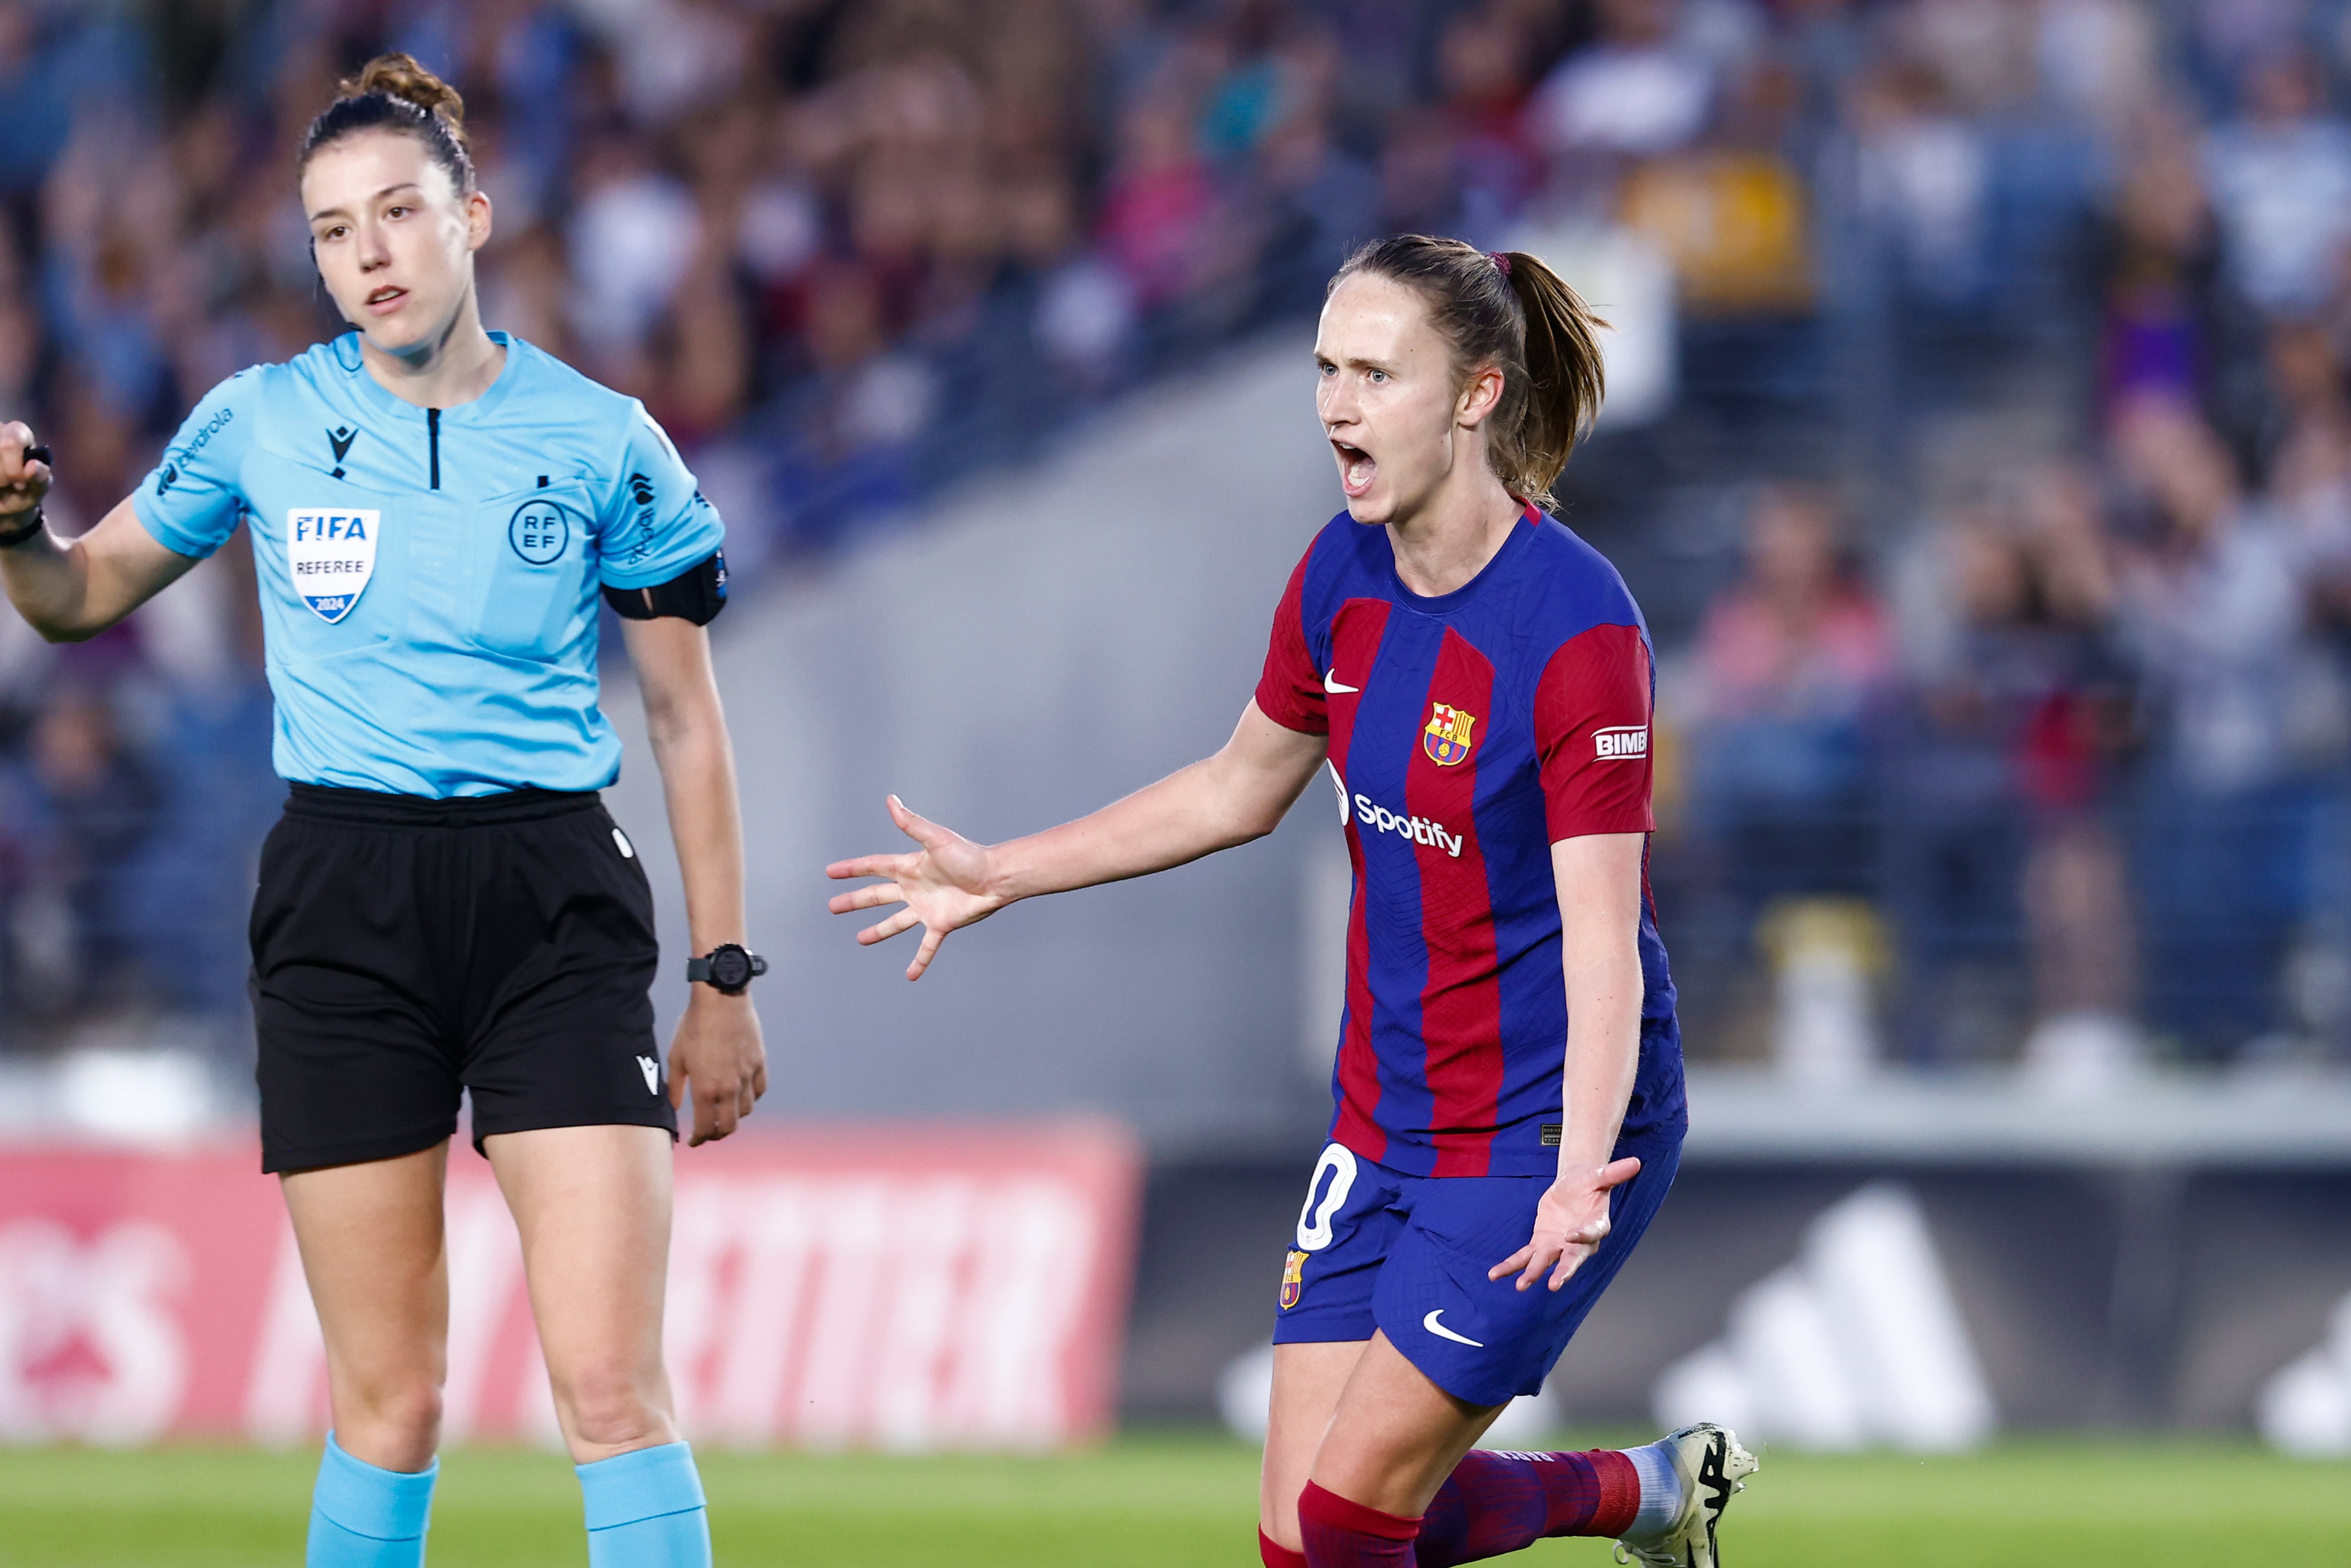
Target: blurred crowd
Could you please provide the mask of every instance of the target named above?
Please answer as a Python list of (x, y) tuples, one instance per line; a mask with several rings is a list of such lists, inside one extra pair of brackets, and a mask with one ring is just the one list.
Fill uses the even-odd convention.
[[(1941, 1067), (2012, 1059), (2086, 1083), (2165, 1059), (2200, 1063), (2339, 1060), (2351, 1025), (2351, 465), (2330, 459), (2319, 486), (2299, 467), (2249, 484), (2220, 429), (2189, 401), (2162, 393), (2118, 403), (2095, 456), (2032, 462), (1995, 476), (1865, 553), (1834, 492), (1797, 483), (1758, 486), (1746, 516), (1740, 575), (1705, 607), (1697, 642), (1671, 659), (1662, 715), (1677, 755), (1671, 827), (1659, 858), (1697, 940), (1676, 945), (1686, 991), (1728, 1051), (1801, 1057), (1821, 1042), (1768, 1039), (1795, 976), (1829, 948), (1862, 980), (1854, 1007), (1884, 1013), (1885, 1036), (1859, 1053)], [(1740, 984), (1740, 968), (1781, 978), (1777, 1014)]]
[[(2351, 4), (2344, 0), (0, 0), (0, 416), (30, 418), (60, 454), (59, 527), (85, 527), (134, 485), (193, 398), (246, 363), (284, 358), (338, 329), (315, 286), (291, 183), (293, 147), (339, 76), (381, 47), (405, 48), (459, 86), (497, 231), (481, 260), (486, 318), (647, 401), (726, 514), (739, 580), (813, 568), (951, 481), (1036, 453), (1128, 387), (1312, 312), (1330, 270), (1360, 238), (1403, 228), (1545, 244), (1664, 275), (1662, 320), (1621, 327), (1668, 346), (1664, 397), (1604, 426), (1571, 476), (1570, 517), (1626, 566), (1666, 653), (1667, 823), (1658, 862), (1701, 1055), (1771, 1051), (1768, 996), (1824, 951), (1853, 972), (1866, 1052), (1922, 1062), (2213, 1061), (2340, 1051), (2351, 1017), (2346, 747), (2351, 715)], [(271, 808), (249, 572), (233, 549), (115, 634), (62, 652), (0, 628), (0, 1047), (125, 1015), (233, 1019), (245, 867)]]
[[(1806, 408), (1842, 408), (1843, 454), (1806, 467), (1749, 453), (1721, 488), (1738, 522), (1730, 580), (1692, 608), (1666, 707), (1680, 740), (1679, 834), (1663, 854), (1694, 915), (1698, 999), (1714, 999), (1718, 1049), (1802, 1056), (1803, 1040), (1771, 1038), (1793, 1017), (1826, 1039), (1802, 998), (1828, 954), (1853, 976), (1874, 1055), (1936, 1066), (2013, 1059), (2085, 1083), (2149, 1062), (2339, 1061), (2351, 1052), (2351, 800), (2346, 775), (2351, 710), (2351, 127), (2339, 111), (2351, 74), (2351, 7), (2258, 0), (2148, 6), (2119, 0), (1786, 5), (1717, 108), (1717, 138), (1767, 103), (1834, 102), (1811, 133), (1783, 116), (1765, 152), (1809, 173), (1815, 282), (1836, 287), (1774, 351), (1814, 344), (1830, 384)], [(1729, 303), (1686, 267), (1682, 296), (1695, 315), (1734, 315)], [(1649, 165), (1625, 177), (1631, 193), (1678, 178)]]

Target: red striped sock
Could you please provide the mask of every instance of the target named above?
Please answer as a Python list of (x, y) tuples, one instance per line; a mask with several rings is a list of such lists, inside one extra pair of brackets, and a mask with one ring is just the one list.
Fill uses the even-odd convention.
[(1303, 1552), (1284, 1547), (1274, 1542), (1260, 1529), (1259, 1535), (1260, 1557), (1264, 1568), (1308, 1568), (1307, 1558)]
[(1416, 1568), (1446, 1568), (1523, 1549), (1537, 1540), (1555, 1536), (1619, 1537), (1632, 1526), (1639, 1503), (1638, 1474), (1632, 1461), (1617, 1450), (1536, 1454), (1473, 1450), (1457, 1466), (1431, 1503), (1417, 1537)]
[(1422, 1522), (1417, 1519), (1389, 1514), (1347, 1500), (1310, 1481), (1301, 1493), (1298, 1506), (1306, 1563), (1311, 1568), (1415, 1568), (1415, 1541)]

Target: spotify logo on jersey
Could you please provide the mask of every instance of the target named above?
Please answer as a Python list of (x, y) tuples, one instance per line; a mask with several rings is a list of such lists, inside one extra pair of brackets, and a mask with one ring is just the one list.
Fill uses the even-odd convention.
[(535, 566), (552, 563), (565, 552), (571, 531), (571, 517), (565, 507), (549, 500), (535, 498), (517, 508), (508, 524), (509, 543), (517, 556)]

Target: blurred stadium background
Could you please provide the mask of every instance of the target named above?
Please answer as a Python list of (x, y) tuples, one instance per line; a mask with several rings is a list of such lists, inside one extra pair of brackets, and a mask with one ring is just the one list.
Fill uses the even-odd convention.
[[(683, 1155), (673, 1360), (709, 1444), (1051, 1449), (1126, 1427), (1249, 1425), (1280, 1253), (1326, 1113), (1347, 871), (1314, 794), (1270, 841), (1164, 877), (1030, 907), (968, 934), (920, 988), (821, 914), (823, 862), (887, 842), (886, 789), (978, 838), (1002, 837), (1093, 806), (1216, 746), (1248, 694), (1285, 570), (1338, 497), (1312, 420), (1305, 350), (1323, 279), (1356, 239), (1416, 228), (1546, 254), (1611, 318), (1611, 406), (1564, 483), (1562, 516), (1618, 562), (1647, 611), (1662, 659), (1656, 896), (1682, 989), (1695, 1131), (1676, 1199), (1554, 1381), (1507, 1430), (1623, 1429), (1704, 1409), (1790, 1450), (1958, 1452), (2038, 1433), (2073, 1436), (1961, 1474), (2010, 1502), (2059, 1454), (2089, 1456), (2002, 1547), (1917, 1542), (1900, 1467), (1822, 1458), (1753, 1561), (1833, 1563), (1836, 1530), (1943, 1561), (2219, 1562), (2172, 1502), (2222, 1467), (2304, 1561), (2350, 1547), (2351, 1307), (2351, 4), (2308, 0), (0, 0), (0, 416), (26, 418), (60, 454), (55, 521), (84, 528), (135, 484), (204, 388), (334, 331), (291, 197), (291, 148), (337, 75), (381, 47), (406, 48), (461, 86), (498, 232), (481, 260), (486, 317), (649, 403), (727, 518), (737, 601), (714, 631), (742, 760), (775, 1091), (739, 1145)], [(135, 1446), (179, 1437), (295, 1442), (320, 1419), (315, 1365), (270, 1185), (252, 1174), (243, 925), (258, 841), (277, 810), (250, 565), (238, 542), (112, 634), (57, 650), (0, 616), (0, 1438)], [(501, 1214), (463, 1155), (453, 1224), (457, 1435), (531, 1439), (547, 1425)], [(76, 1562), (43, 1509), (229, 1494), (162, 1455), (0, 1458), (0, 1561)], [(1185, 1447), (1113, 1449), (1102, 1484), (1245, 1530), (1247, 1464)], [(678, 925), (652, 770), (634, 763), (614, 794)], [(2097, 1444), (2119, 1433), (2218, 1442), (2172, 1473)], [(789, 1520), (886, 1495), (888, 1472), (775, 1503)], [(899, 1267), (890, 1241), (924, 1215), (944, 1240), (932, 1273)], [(636, 723), (617, 637), (607, 639), (609, 707)], [(979, 1472), (933, 1471), (942, 1499), (998, 1495)], [(1236, 1555), (1168, 1526), (1165, 1562)], [(1239, 1489), (1199, 1504), (1151, 1465)], [(899, 1562), (846, 1531), (825, 1562)]]

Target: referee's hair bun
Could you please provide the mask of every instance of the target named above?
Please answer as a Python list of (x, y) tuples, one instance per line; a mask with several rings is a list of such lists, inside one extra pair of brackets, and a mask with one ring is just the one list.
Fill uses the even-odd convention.
[(345, 78), (338, 87), (338, 98), (350, 98), (376, 93), (413, 104), (444, 120), (454, 134), (463, 139), (464, 101), (459, 91), (405, 52), (389, 52), (369, 60), (355, 77)]
[(431, 158), (448, 172), (453, 186), (462, 193), (475, 190), (475, 173), (463, 122), (464, 102), (458, 91), (405, 52), (381, 54), (338, 85), (336, 99), (311, 123), (302, 141), (298, 167), (307, 169), (312, 157), (324, 148), (357, 132), (379, 129), (413, 137), (423, 143)]

